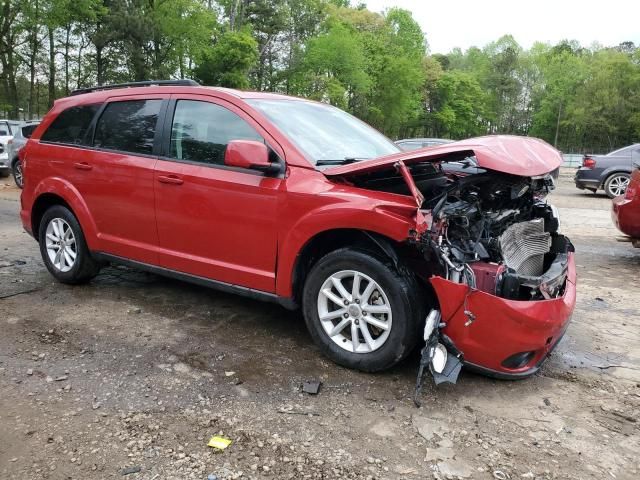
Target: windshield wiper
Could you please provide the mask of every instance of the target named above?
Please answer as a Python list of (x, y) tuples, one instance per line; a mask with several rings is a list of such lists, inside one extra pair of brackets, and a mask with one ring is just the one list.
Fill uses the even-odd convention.
[(336, 159), (323, 159), (317, 160), (316, 165), (317, 166), (339, 165), (343, 165), (353, 163), (364, 160), (368, 160), (370, 158), (362, 157), (346, 157), (340, 160)]

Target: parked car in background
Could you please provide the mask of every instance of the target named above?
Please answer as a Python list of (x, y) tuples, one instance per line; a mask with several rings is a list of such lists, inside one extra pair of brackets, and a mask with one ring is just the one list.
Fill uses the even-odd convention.
[(8, 142), (8, 161), (16, 184), (19, 188), (23, 188), (23, 180), (22, 167), (19, 158), (19, 153), (26, 143), (37, 126), (39, 125), (40, 121), (27, 121), (15, 129), (14, 136)]
[(640, 248), (640, 163), (634, 163), (635, 167), (628, 185), (625, 194), (614, 198), (612, 204), (612, 219), (617, 228), (623, 233), (631, 238), (632, 243), (634, 247)]
[[(539, 139), (510, 136), (482, 137), (405, 153), (382, 134), (347, 113), (329, 105), (275, 94), (202, 87), (189, 80), (95, 87), (57, 101), (20, 153), (26, 181), (21, 196), (21, 217), (24, 228), (37, 240), (47, 270), (62, 283), (87, 283), (107, 262), (122, 263), (162, 274), (302, 310), (309, 332), (324, 354), (341, 365), (366, 371), (385, 370), (401, 360), (426, 338), (433, 349), (423, 349), (437, 374), (453, 382), (463, 365), (497, 376), (521, 378), (534, 374), (565, 332), (576, 301), (576, 270), (572, 243), (560, 233), (556, 210), (543, 199), (554, 186), (549, 174), (563, 162), (558, 151)], [(449, 175), (440, 165), (471, 157), (483, 174)]]
[(0, 177), (5, 177), (9, 175), (11, 171), (11, 167), (9, 159), (9, 142), (13, 137), (21, 123), (17, 121), (4, 120), (0, 120)]
[(404, 151), (408, 151), (417, 150), (422, 148), (445, 144), (454, 142), (450, 139), (428, 138), (412, 138), (410, 139), (405, 139), (396, 141), (395, 143), (400, 149)]
[(574, 180), (577, 188), (589, 190), (595, 193), (600, 189), (603, 189), (607, 195), (611, 198), (624, 194), (630, 179), (633, 168), (633, 161), (640, 158), (640, 143), (632, 145), (616, 150), (606, 155), (585, 155), (583, 159), (581, 168), (577, 171)]

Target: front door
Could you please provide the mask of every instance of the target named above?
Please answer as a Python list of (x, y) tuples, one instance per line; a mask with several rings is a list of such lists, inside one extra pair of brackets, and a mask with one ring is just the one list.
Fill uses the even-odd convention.
[(267, 176), (257, 171), (227, 167), (223, 164), (226, 147), (231, 140), (245, 139), (264, 141), (257, 124), (234, 105), (211, 97), (194, 95), (177, 97), (169, 106), (165, 131), (170, 133), (165, 140), (164, 155), (156, 164), (155, 179), (155, 198), (160, 264), (166, 268), (226, 283), (274, 293), (277, 244), (277, 201), (282, 179)]

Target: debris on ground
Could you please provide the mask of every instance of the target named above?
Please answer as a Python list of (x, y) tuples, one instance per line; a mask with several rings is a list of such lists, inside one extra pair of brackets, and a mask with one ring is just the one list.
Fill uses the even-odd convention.
[(212, 436), (207, 445), (215, 449), (219, 450), (223, 450), (227, 448), (232, 442), (232, 440), (219, 436)]
[(139, 466), (131, 466), (133, 467), (128, 467), (123, 469), (121, 472), (122, 476), (130, 475), (131, 474), (138, 473), (143, 469)]
[(314, 395), (318, 394), (322, 382), (321, 382), (317, 380), (308, 380), (303, 383), (302, 391), (309, 394)]

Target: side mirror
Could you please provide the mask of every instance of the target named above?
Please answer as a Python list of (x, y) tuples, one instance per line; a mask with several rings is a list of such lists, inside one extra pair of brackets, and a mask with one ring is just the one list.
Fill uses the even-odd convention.
[(224, 161), (225, 165), (230, 166), (258, 170), (267, 173), (275, 173), (280, 172), (281, 168), (279, 164), (269, 162), (269, 152), (267, 146), (263, 143), (257, 141), (245, 140), (232, 140), (227, 146)]

